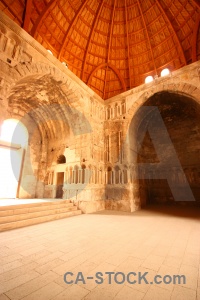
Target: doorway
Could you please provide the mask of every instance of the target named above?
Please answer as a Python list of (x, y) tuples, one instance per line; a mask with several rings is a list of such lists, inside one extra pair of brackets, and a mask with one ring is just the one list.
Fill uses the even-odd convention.
[(0, 138), (0, 198), (14, 198), (18, 197), (18, 193), (19, 189), (23, 163), (25, 151), (25, 147), (28, 141), (28, 134), (26, 129), (24, 125), (20, 121), (13, 119), (9, 119), (4, 121), (1, 127)]
[(63, 190), (64, 176), (64, 172), (58, 172), (57, 175), (56, 190), (56, 198), (62, 198), (63, 196)]
[(12, 148), (3, 146), (1, 142), (0, 149), (0, 198), (15, 198), (18, 196), (17, 194), (20, 176), (20, 174), (22, 163), (23, 152), (21, 148), (17, 149)]

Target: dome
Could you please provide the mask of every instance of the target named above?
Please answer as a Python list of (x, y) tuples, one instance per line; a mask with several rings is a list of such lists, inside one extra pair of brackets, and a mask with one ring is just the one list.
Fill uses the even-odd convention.
[(0, 8), (13, 19), (56, 57), (62, 62), (65, 62), (69, 69), (105, 100), (144, 83), (147, 76), (160, 76), (162, 70), (168, 68), (170, 72), (178, 69), (199, 59), (200, 55), (200, 32), (199, 28), (200, 12), (200, 0), (72, 0), (26, 0), (26, 6), (24, 0), (5, 0), (0, 3)]

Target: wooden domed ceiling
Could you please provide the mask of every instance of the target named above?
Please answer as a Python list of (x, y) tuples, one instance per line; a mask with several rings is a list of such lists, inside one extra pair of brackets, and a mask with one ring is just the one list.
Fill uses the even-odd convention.
[(163, 68), (168, 68), (173, 71), (185, 65), (200, 59), (200, 31), (199, 27), (200, 15), (200, 0), (25, 0), (0, 0), (0, 7), (6, 14), (22, 27), (47, 49), (51, 50), (58, 59), (67, 63), (69, 69), (73, 72), (104, 99), (107, 99), (122, 92), (142, 84), (148, 75), (159, 76)]

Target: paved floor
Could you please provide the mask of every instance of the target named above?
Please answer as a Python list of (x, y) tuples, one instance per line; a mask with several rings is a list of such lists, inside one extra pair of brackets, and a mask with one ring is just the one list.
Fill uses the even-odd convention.
[(51, 202), (60, 201), (64, 199), (22, 199), (14, 198), (16, 199), (12, 198), (11, 199), (5, 198), (7, 199), (3, 198), (0, 198), (0, 206), (5, 206), (16, 205), (27, 204), (34, 203)]
[[(200, 269), (199, 265), (200, 247), (200, 209), (196, 209), (180, 207), (153, 207), (134, 213), (128, 213), (104, 211), (99, 213), (79, 216), (37, 225), (6, 232), (0, 233), (0, 300), (14, 299), (37, 300), (45, 300), (50, 299), (59, 300), (88, 299), (101, 300), (113, 299), (120, 300), (136, 300), (145, 299), (160, 300), (164, 299), (181, 300), (200, 299)], [(143, 279), (141, 283), (130, 284), (126, 280), (124, 284), (116, 284), (111, 274), (112, 285), (108, 283), (109, 276), (105, 276), (105, 272), (115, 272), (115, 279), (120, 283), (123, 279), (123, 275), (116, 272), (122, 272), (126, 275), (130, 272), (141, 272), (141, 276), (147, 271), (146, 279), (151, 283), (157, 273), (161, 276), (168, 275), (165, 279), (170, 280), (177, 274), (186, 276), (186, 284), (146, 284)], [(63, 275), (70, 271), (75, 275), (71, 278), (76, 281), (77, 273), (81, 271), (84, 277), (79, 276), (77, 284), (66, 284), (63, 279)], [(94, 279), (87, 279), (88, 276), (93, 276), (98, 272), (103, 272), (104, 284), (97, 284)], [(131, 282), (138, 277), (129, 276)], [(66, 280), (71, 280), (70, 275)], [(81, 280), (85, 279), (85, 285)]]

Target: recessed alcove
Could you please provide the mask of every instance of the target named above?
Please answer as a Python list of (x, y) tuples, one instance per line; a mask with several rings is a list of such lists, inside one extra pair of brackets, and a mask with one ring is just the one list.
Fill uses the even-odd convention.
[[(190, 97), (182, 94), (167, 92), (160, 92), (149, 98), (139, 109), (132, 122), (134, 139), (132, 141), (136, 151), (132, 153), (132, 160), (138, 167), (138, 172), (140, 197), (142, 206), (147, 204), (164, 203), (177, 203), (198, 204), (200, 197), (200, 163), (199, 159), (200, 147), (200, 111), (199, 104)], [(183, 191), (188, 183), (196, 202), (190, 201), (184, 194), (177, 200), (170, 187), (169, 180), (173, 183), (179, 194)]]

